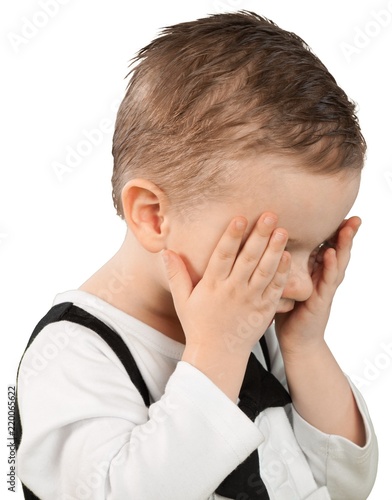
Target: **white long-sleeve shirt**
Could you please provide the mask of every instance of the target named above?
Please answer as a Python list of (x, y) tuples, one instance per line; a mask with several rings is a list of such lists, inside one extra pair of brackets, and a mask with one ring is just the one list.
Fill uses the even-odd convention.
[[(153, 404), (147, 408), (120, 361), (108, 345), (94, 332), (85, 327), (65, 321), (50, 324), (44, 328), (26, 352), (19, 371), (18, 396), (23, 433), (17, 460), (17, 473), (22, 482), (42, 500), (77, 500), (81, 499), (108, 500), (211, 500), (224, 498), (213, 493), (225, 477), (257, 449), (260, 465), (260, 473), (271, 500), (361, 500), (367, 498), (375, 480), (378, 456), (377, 441), (365, 403), (359, 391), (350, 383), (366, 427), (366, 444), (362, 448), (342, 437), (323, 433), (302, 419), (291, 405), (263, 410), (253, 422), (207, 377), (193, 366), (180, 360), (185, 346), (95, 296), (79, 290), (57, 294), (53, 304), (72, 302), (97, 317), (117, 332), (128, 346), (148, 387)], [(286, 386), (283, 363), (274, 331), (271, 327), (265, 334), (270, 354), (273, 374)], [(253, 351), (258, 360), (265, 366), (262, 350), (257, 343)], [(241, 493), (236, 500), (248, 500)]]

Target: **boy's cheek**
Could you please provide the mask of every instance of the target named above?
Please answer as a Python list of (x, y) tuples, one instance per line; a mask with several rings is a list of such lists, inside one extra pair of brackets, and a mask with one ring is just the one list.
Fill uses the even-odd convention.
[(202, 278), (206, 269), (208, 261), (206, 262), (202, 259), (202, 255), (197, 255), (193, 253), (189, 253), (186, 255), (180, 255), (185, 264), (193, 285), (195, 287)]
[[(210, 256), (213, 250), (212, 249), (210, 254), (207, 249), (207, 242), (202, 243), (201, 245), (184, 238), (180, 245), (176, 246), (174, 244), (166, 247), (176, 253), (181, 258), (185, 265), (193, 285), (194, 288), (202, 278), (207, 267)], [(170, 291), (166, 270), (159, 254), (157, 254), (158, 258), (158, 264), (160, 268), (160, 273), (162, 278), (161, 281), (166, 290)]]
[(166, 248), (176, 252), (182, 259), (185, 264), (194, 286), (200, 281), (204, 274), (210, 259), (223, 233), (230, 222), (230, 219), (228, 220), (209, 222), (202, 227), (198, 224), (173, 228), (169, 236), (166, 241)]

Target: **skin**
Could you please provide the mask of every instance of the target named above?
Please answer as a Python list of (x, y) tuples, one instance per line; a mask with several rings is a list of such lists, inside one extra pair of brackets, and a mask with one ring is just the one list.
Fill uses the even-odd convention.
[[(248, 176), (241, 175), (233, 187), (233, 198), (226, 203), (214, 202), (203, 206), (192, 219), (177, 216), (164, 192), (147, 179), (133, 179), (123, 188), (122, 199), (128, 230), (124, 243), (115, 256), (79, 288), (103, 298), (113, 305), (185, 345), (182, 360), (192, 364), (212, 380), (233, 402), (237, 400), (251, 349), (275, 318), (276, 333), (283, 357), (289, 390), (296, 410), (309, 423), (325, 433), (343, 436), (360, 446), (365, 444), (364, 425), (348, 382), (325, 342), (324, 335), (334, 295), (343, 278), (350, 256), (353, 239), (360, 225), (359, 217), (345, 218), (356, 198), (361, 176), (352, 172), (329, 176), (309, 173), (298, 168), (291, 159), (276, 156), (242, 164)], [(102, 295), (115, 274), (129, 277), (110, 298)]]

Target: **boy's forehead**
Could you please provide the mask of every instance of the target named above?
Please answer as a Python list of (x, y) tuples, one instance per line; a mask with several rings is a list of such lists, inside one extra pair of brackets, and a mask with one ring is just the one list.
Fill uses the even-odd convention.
[(238, 163), (236, 182), (238, 187), (237, 194), (244, 197), (246, 192), (253, 198), (273, 198), (276, 203), (281, 203), (284, 207), (287, 199), (290, 205), (298, 205), (303, 208), (333, 198), (338, 188), (340, 198), (344, 204), (351, 205), (353, 192), (355, 192), (355, 198), (359, 188), (360, 178), (360, 171), (353, 168), (343, 169), (339, 173), (329, 174), (312, 171), (312, 165), (307, 165), (299, 158), (276, 154), (271, 154)]
[(263, 165), (257, 170), (257, 165), (253, 165), (250, 170), (255, 174), (243, 180), (243, 187), (247, 186), (248, 192), (247, 198), (241, 200), (253, 215), (251, 222), (255, 222), (264, 211), (271, 211), (277, 214), (279, 220), (278, 224), (288, 229), (291, 241), (297, 243), (307, 242), (317, 244), (333, 235), (352, 207), (359, 189), (360, 175), (345, 174), (335, 175), (326, 175), (316, 174), (299, 169), (292, 166), (288, 167), (287, 160), (285, 164)]

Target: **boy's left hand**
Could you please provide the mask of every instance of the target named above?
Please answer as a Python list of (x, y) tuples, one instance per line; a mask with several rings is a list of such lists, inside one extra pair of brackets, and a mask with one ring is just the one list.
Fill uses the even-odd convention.
[(283, 356), (290, 356), (318, 346), (324, 342), (324, 333), (327, 325), (333, 298), (338, 287), (344, 279), (345, 271), (349, 262), (353, 239), (361, 224), (361, 219), (355, 216), (343, 221), (333, 238), (321, 247), (316, 257), (311, 275), (313, 283), (313, 291), (310, 297), (304, 302), (296, 302), (293, 310), (287, 313), (275, 314), (275, 328)]

